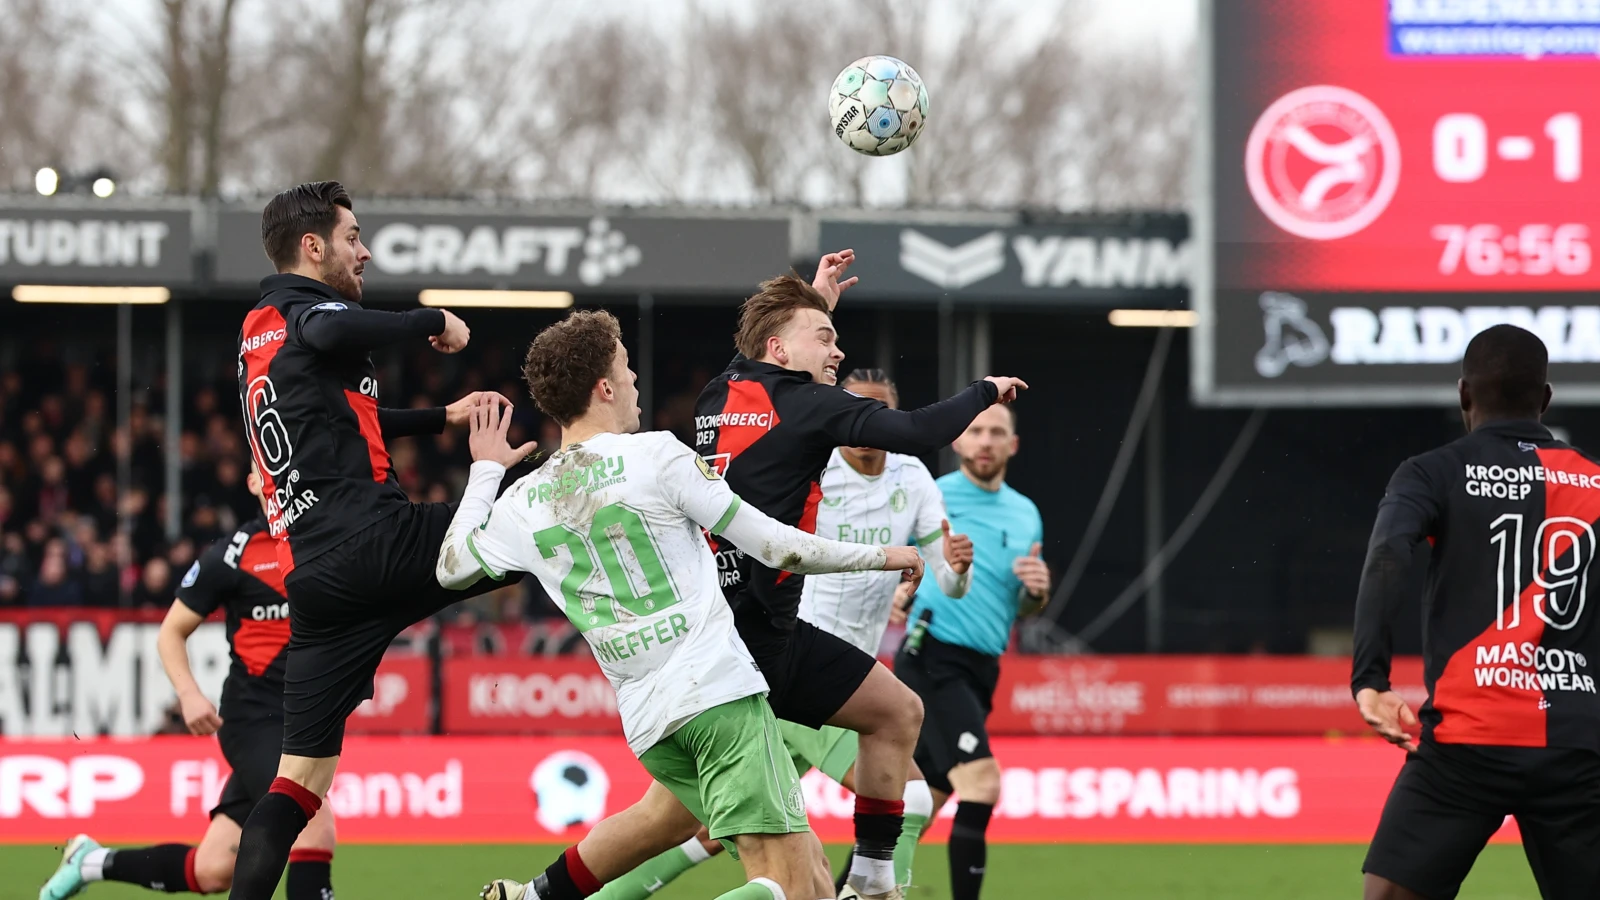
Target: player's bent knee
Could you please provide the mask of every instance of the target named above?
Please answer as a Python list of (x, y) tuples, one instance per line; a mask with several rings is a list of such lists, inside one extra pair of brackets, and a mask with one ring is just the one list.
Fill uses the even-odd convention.
[(229, 890), (232, 884), (235, 859), (234, 853), (225, 850), (221, 852), (196, 855), (194, 875), (196, 884), (202, 894), (220, 893)]
[(948, 777), (957, 794), (965, 801), (993, 805), (999, 802), (1001, 784), (1001, 772), (998, 762), (992, 756), (958, 765), (948, 773)]

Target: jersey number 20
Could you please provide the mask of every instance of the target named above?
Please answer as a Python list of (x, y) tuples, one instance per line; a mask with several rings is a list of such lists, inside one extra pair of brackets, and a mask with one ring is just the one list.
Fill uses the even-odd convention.
[[(568, 617), (580, 631), (617, 624), (617, 607), (639, 617), (652, 615), (680, 602), (646, 525), (637, 512), (619, 503), (598, 510), (586, 535), (564, 524), (540, 530), (532, 536), (544, 559), (553, 559), (561, 547), (567, 547), (574, 565), (560, 583)], [(609, 584), (609, 598), (602, 591), (584, 590), (596, 567), (596, 556)]]

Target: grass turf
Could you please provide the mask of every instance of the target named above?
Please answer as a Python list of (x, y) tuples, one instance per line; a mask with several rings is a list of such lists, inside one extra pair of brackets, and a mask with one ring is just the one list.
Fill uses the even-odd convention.
[[(985, 897), (1000, 900), (1021, 898), (1069, 898), (1073, 900), (1232, 900), (1243, 897), (1281, 897), (1299, 900), (1353, 900), (1360, 897), (1363, 847), (1344, 845), (994, 845), (989, 852)], [(339, 848), (333, 870), (338, 900), (473, 900), (479, 887), (493, 876), (529, 878), (550, 862), (561, 848), (553, 846), (499, 845), (467, 846), (388, 846), (354, 845)], [(1494, 845), (1485, 850), (1459, 896), (1465, 900), (1536, 900), (1538, 894), (1520, 846)], [(0, 900), (31, 900), (59, 860), (59, 849), (45, 846), (0, 846)], [(660, 900), (708, 900), (744, 881), (737, 863), (723, 856), (698, 867), (654, 896)], [(949, 896), (944, 846), (928, 845), (918, 853), (917, 882), (908, 900), (946, 900)], [(129, 900), (161, 896), (121, 884), (96, 884), (80, 896), (88, 900)], [(836, 869), (847, 848), (829, 847)]]

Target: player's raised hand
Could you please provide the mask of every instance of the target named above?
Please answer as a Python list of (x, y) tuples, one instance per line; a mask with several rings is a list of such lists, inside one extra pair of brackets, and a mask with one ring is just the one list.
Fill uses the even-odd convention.
[(924, 563), (918, 549), (910, 546), (893, 546), (885, 548), (886, 561), (882, 568), (883, 571), (902, 570), (902, 581), (906, 583), (919, 584), (924, 572)]
[(830, 312), (836, 307), (842, 292), (857, 283), (859, 279), (853, 276), (842, 281), (840, 279), (855, 259), (855, 252), (852, 248), (826, 254), (821, 258), (813, 282), (813, 287), (827, 300)]
[(512, 416), (512, 409), (508, 404), (502, 412), (499, 395), (486, 391), (487, 396), (472, 406), (470, 414), (470, 425), (469, 448), (473, 461), (492, 461), (509, 468), (528, 456), (537, 448), (537, 441), (530, 441), (517, 448), (510, 447), (507, 438)]
[(888, 623), (894, 625), (902, 625), (907, 621), (917, 589), (917, 585), (903, 581), (896, 586), (891, 605)]
[(500, 393), (492, 391), (480, 391), (470, 393), (462, 398), (446, 406), (446, 421), (449, 426), (459, 426), (469, 424), (472, 408), (481, 401), (486, 402), (491, 399), (507, 407), (512, 405), (510, 400)]
[(439, 334), (429, 338), (430, 345), (437, 351), (448, 354), (452, 354), (458, 352), (466, 347), (470, 338), (470, 330), (463, 320), (448, 310), (442, 310), (445, 320), (445, 330)]
[(1395, 691), (1379, 691), (1373, 688), (1364, 688), (1357, 693), (1356, 699), (1361, 717), (1384, 739), (1413, 753), (1418, 749), (1417, 735), (1419, 728), (1419, 721), (1402, 697)]
[(1022, 379), (1008, 376), (988, 376), (984, 380), (994, 383), (998, 390), (998, 403), (1006, 404), (1015, 401), (1022, 390), (1027, 390), (1029, 386)]
[(966, 534), (953, 534), (948, 519), (943, 519), (941, 525), (943, 540), (943, 554), (946, 562), (957, 575), (964, 574), (970, 569), (973, 560), (973, 543)]
[(1050, 575), (1048, 567), (1041, 557), (1042, 545), (1036, 541), (1032, 546), (1028, 555), (1014, 559), (1012, 569), (1026, 591), (1035, 598), (1047, 598), (1050, 587)]
[(182, 716), (189, 731), (195, 735), (204, 736), (216, 733), (224, 723), (213, 704), (201, 694), (197, 692), (180, 696), (180, 707)]

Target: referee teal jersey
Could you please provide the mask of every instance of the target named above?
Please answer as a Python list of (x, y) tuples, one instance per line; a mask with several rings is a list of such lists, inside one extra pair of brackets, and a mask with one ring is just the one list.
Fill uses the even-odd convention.
[(978, 486), (959, 470), (935, 480), (943, 495), (952, 532), (968, 534), (972, 542), (974, 558), (970, 586), (964, 598), (955, 599), (942, 594), (933, 578), (923, 581), (916, 596), (911, 616), (913, 623), (925, 609), (934, 611), (928, 632), (938, 640), (997, 657), (1006, 650), (1023, 586), (1011, 569), (1015, 558), (1027, 555), (1034, 542), (1042, 542), (1042, 520), (1035, 503), (1004, 483), (994, 493)]

